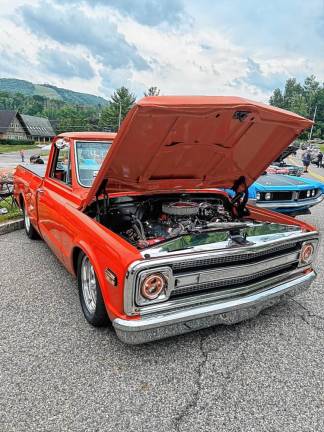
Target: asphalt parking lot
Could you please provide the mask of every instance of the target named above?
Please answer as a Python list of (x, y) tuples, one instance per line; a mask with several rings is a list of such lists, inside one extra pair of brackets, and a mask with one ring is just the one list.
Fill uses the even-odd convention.
[[(324, 243), (321, 247), (317, 281), (310, 291), (289, 302), (267, 310), (254, 320), (232, 326), (217, 327), (143, 346), (134, 347), (125, 345), (117, 339), (112, 329), (97, 330), (89, 326), (82, 316), (75, 283), (42, 241), (30, 241), (22, 230), (0, 237), (1, 300), (0, 357), (0, 395), (1, 431), (112, 431), (116, 432), (128, 430), (145, 431), (257, 431), (324, 431), (324, 373), (323, 369), (324, 349)], [(303, 218), (317, 226), (324, 232), (324, 202), (313, 210), (313, 214)]]

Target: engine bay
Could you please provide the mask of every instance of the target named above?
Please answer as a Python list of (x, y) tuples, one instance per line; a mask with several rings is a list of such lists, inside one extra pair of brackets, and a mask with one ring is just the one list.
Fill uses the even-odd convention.
[(111, 198), (104, 214), (100, 214), (100, 222), (139, 249), (144, 249), (162, 242), (188, 234), (239, 228), (243, 223), (233, 215), (232, 205), (225, 195), (205, 194), (178, 194), (180, 195), (134, 196)]

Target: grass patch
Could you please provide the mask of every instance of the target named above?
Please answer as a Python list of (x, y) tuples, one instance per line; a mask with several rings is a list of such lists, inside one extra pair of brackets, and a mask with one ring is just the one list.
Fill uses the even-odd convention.
[(6, 208), (8, 209), (8, 213), (3, 215), (0, 214), (0, 223), (3, 222), (4, 222), (22, 217), (22, 212), (15, 204), (12, 209), (10, 205), (12, 203), (11, 202), (8, 198), (7, 202), (1, 201), (0, 204), (0, 208)]
[(21, 144), (14, 145), (0, 144), (0, 153), (16, 152), (22, 150), (20, 149), (27, 150), (34, 149), (38, 148), (38, 149), (40, 148), (35, 145)]
[(324, 153), (324, 145), (321, 145), (319, 146), (321, 151)]

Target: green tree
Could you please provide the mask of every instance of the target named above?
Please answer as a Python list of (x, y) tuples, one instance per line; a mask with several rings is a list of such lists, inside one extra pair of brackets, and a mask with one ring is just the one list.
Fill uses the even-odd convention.
[(316, 79), (314, 75), (311, 75), (305, 79), (303, 87), (306, 101), (309, 110), (308, 114), (312, 117), (317, 102), (320, 90), (320, 84)]
[[(303, 84), (298, 83), (295, 78), (290, 78), (286, 81), (284, 90), (275, 89), (269, 101), (270, 104), (296, 113), (298, 114), (312, 119), (315, 111), (315, 107), (317, 107), (317, 113), (315, 121), (315, 125), (313, 131), (313, 137), (324, 138), (324, 85), (317, 81), (315, 76), (311, 75), (305, 79)], [(302, 137), (306, 139), (309, 132), (305, 132)]]
[(111, 97), (108, 106), (103, 109), (100, 117), (99, 126), (102, 128), (106, 128), (113, 131), (117, 131), (120, 124), (134, 104), (136, 99), (135, 95), (129, 91), (126, 87), (122, 86), (121, 88), (117, 89)]
[(269, 101), (270, 105), (275, 106), (280, 108), (284, 108), (284, 99), (281, 90), (278, 88), (277, 87), (274, 91), (272, 96), (271, 96)]
[(303, 88), (301, 84), (297, 83), (297, 80), (294, 78), (289, 78), (286, 82), (283, 96), (284, 100), (284, 108), (292, 111), (297, 112), (295, 108), (295, 104), (296, 102), (299, 107), (301, 105), (301, 101), (300, 101), (299, 97), (304, 97), (303, 94)]
[(151, 86), (151, 88), (150, 86), (146, 92), (144, 92), (144, 96), (159, 96), (160, 94), (160, 90), (159, 88), (155, 86)]

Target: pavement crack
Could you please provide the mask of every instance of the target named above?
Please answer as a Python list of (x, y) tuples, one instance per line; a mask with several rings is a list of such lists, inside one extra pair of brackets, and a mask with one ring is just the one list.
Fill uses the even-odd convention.
[(318, 330), (323, 331), (324, 331), (324, 327), (319, 326), (310, 321), (312, 319), (317, 319), (324, 322), (324, 317), (311, 311), (304, 305), (293, 298), (290, 299), (295, 303), (302, 309), (304, 313), (302, 314), (298, 314), (299, 317), (308, 325)]
[(205, 349), (204, 343), (208, 336), (200, 333), (199, 338), (199, 350), (201, 355), (201, 359), (196, 369), (196, 376), (194, 381), (195, 383), (195, 389), (191, 398), (187, 402), (183, 408), (174, 419), (174, 428), (177, 432), (179, 431), (183, 420), (190, 412), (194, 411), (198, 404), (200, 396), (202, 385), (201, 381), (203, 373), (204, 368), (207, 362), (209, 352)]
[(324, 321), (324, 317), (320, 315), (310, 311), (308, 308), (301, 303), (296, 300), (297, 299), (291, 298), (291, 300), (301, 307), (307, 314), (310, 317), (314, 317), (319, 319), (320, 320)]

